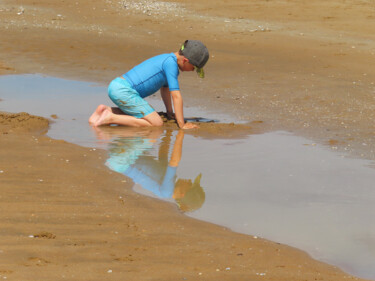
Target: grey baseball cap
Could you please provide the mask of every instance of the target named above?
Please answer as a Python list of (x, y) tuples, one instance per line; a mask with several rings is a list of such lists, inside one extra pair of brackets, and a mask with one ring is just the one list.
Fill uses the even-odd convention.
[(202, 79), (204, 77), (204, 73), (203, 68), (204, 66), (207, 62), (209, 58), (209, 53), (207, 48), (201, 41), (197, 40), (186, 40), (182, 46), (181, 49), (182, 54), (188, 59), (190, 63), (196, 67), (196, 71)]

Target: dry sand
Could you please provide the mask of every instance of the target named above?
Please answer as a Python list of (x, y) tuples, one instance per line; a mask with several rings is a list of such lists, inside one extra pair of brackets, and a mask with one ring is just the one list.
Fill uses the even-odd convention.
[[(286, 129), (314, 139), (356, 157), (375, 159), (374, 124), (375, 60), (375, 8), (370, 1), (251, 1), (181, 1), (177, 3), (147, 1), (76, 0), (72, 1), (22, 0), (2, 0), (0, 4), (0, 74), (40, 73), (61, 77), (106, 83), (145, 58), (163, 52), (175, 51), (186, 38), (201, 39), (208, 45), (211, 55), (203, 82), (191, 74), (180, 74), (185, 104), (201, 105), (235, 115), (244, 120), (259, 121), (264, 130)], [(232, 232), (220, 227), (186, 218), (171, 205), (134, 194), (129, 188), (124, 189), (124, 178), (108, 170), (103, 164), (105, 157), (104, 153), (49, 139), (41, 135), (47, 128), (46, 120), (26, 115), (1, 114), (0, 118), (1, 172), (0, 205), (1, 211), (0, 278), (6, 277), (10, 280), (197, 280), (341, 280), (353, 278), (337, 269), (313, 260), (303, 253), (289, 247)]]

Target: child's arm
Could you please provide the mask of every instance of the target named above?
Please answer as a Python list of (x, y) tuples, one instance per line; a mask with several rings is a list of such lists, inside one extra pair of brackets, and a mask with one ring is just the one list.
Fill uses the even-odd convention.
[(180, 129), (187, 129), (198, 128), (198, 126), (194, 124), (190, 123), (185, 123), (184, 119), (183, 110), (183, 102), (182, 97), (180, 91), (176, 90), (175, 91), (171, 91), (172, 101), (173, 99), (173, 104), (175, 112), (175, 118)]
[(183, 130), (179, 130), (177, 135), (176, 138), (173, 148), (170, 161), (169, 162), (169, 166), (173, 167), (177, 167), (181, 159), (182, 153), (182, 149), (184, 136), (184, 132)]
[(168, 87), (162, 87), (160, 90), (162, 98), (163, 101), (166, 108), (166, 110), (168, 118), (174, 118), (173, 110), (172, 105), (171, 94)]

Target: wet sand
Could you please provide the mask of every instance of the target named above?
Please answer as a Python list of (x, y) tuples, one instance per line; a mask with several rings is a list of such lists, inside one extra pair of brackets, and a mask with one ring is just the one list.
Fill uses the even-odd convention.
[[(206, 68), (206, 79), (200, 82), (195, 75), (182, 73), (181, 80), (185, 104), (200, 105), (234, 114), (243, 120), (262, 121), (263, 130), (286, 129), (328, 144), (334, 149), (345, 151), (356, 157), (374, 159), (374, 71), (374, 8), (367, 2), (316, 1), (312, 4), (306, 1), (285, 2), (279, 1), (255, 1), (252, 5), (240, 0), (218, 4), (212, 1), (181, 1), (181, 5), (144, 1), (137, 5), (127, 1), (120, 3), (109, 1), (23, 1), (2, 1), (0, 7), (0, 30), (2, 42), (0, 46), (0, 74), (39, 73), (61, 77), (106, 83), (145, 58), (163, 52), (175, 51), (186, 38), (200, 38), (208, 45), (212, 56)], [(191, 279), (214, 280), (342, 280), (351, 277), (332, 267), (310, 259), (306, 254), (286, 246), (234, 233), (220, 227), (186, 218), (171, 205), (140, 196), (124, 188), (124, 178), (110, 171), (103, 165), (104, 153), (50, 139), (38, 134), (47, 128), (45, 120), (20, 116), (0, 115), (1, 175), (1, 218), (0, 275), (13, 280), (67, 279), (82, 280), (122, 279), (143, 280), (187, 280)], [(27, 132), (30, 122), (38, 124), (33, 132)]]

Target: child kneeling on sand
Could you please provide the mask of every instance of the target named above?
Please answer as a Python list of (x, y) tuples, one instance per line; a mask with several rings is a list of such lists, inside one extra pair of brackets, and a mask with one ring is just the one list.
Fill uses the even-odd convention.
[(108, 93), (110, 99), (118, 106), (114, 108), (100, 104), (89, 119), (89, 123), (94, 126), (98, 126), (110, 124), (139, 127), (144, 126), (163, 126), (163, 121), (159, 115), (148, 103), (144, 98), (153, 94), (160, 89), (163, 101), (169, 118), (174, 118), (180, 128), (185, 129), (197, 128), (197, 125), (190, 123), (185, 123), (183, 112), (183, 103), (178, 80), (179, 70), (184, 71), (191, 71), (196, 70), (200, 77), (204, 77), (203, 68), (209, 58), (209, 54), (205, 45), (201, 42), (197, 40), (186, 40), (181, 48), (178, 52), (166, 54), (162, 54), (149, 59), (138, 65), (122, 76), (115, 79), (109, 84)]

